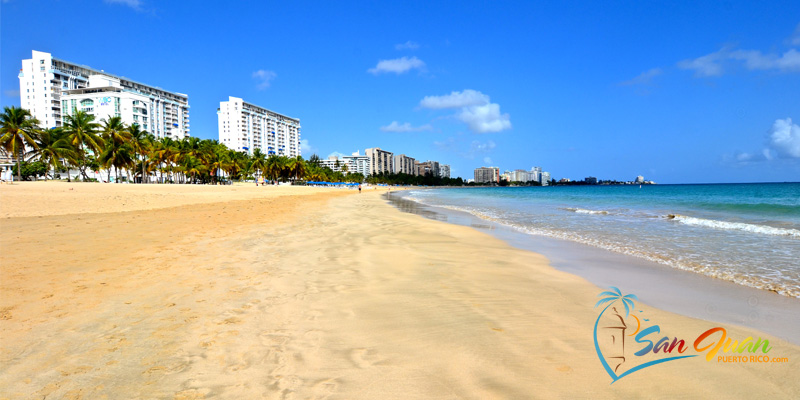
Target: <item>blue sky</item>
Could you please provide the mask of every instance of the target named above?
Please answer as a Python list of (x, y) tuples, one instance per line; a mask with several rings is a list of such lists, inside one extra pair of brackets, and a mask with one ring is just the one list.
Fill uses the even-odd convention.
[(17, 70), (34, 49), (68, 60), (189, 95), (192, 136), (217, 139), (216, 109), (229, 95), (301, 119), (304, 154), (351, 153), (371, 146), (452, 165), (453, 175), (471, 177), (473, 168), (488, 164), (510, 170), (541, 166), (555, 177), (633, 180), (637, 174), (661, 183), (800, 181), (800, 1), (751, 2), (560, 2), (380, 2), (229, 2), (129, 0), (2, 0), (0, 12), (0, 78), (2, 106), (19, 105)]

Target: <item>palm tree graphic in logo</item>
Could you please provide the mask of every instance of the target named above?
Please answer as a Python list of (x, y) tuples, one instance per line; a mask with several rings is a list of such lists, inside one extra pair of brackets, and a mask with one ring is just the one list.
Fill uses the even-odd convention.
[[(598, 296), (605, 296), (597, 302), (596, 307), (606, 303), (610, 303), (603, 310), (598, 318), (598, 322), (595, 328), (595, 342), (598, 353), (598, 355), (606, 368), (611, 368), (615, 374), (626, 360), (625, 355), (625, 334), (627, 327), (625, 320), (635, 305), (633, 300), (639, 300), (634, 294), (630, 294), (623, 296), (620, 290), (615, 287), (611, 287), (612, 291), (607, 291), (603, 292)], [(625, 311), (625, 318), (620, 313), (620, 305), (624, 307)]]
[[(684, 358), (695, 357), (696, 355), (679, 356), (653, 360), (632, 367), (626, 366), (624, 372), (617, 374), (621, 366), (626, 362), (625, 351), (625, 335), (627, 327), (625, 320), (633, 309), (635, 305), (634, 300), (639, 300), (634, 294), (623, 295), (617, 287), (610, 287), (611, 291), (605, 291), (599, 294), (602, 298), (596, 303), (595, 307), (608, 303), (597, 318), (594, 329), (594, 342), (596, 353), (604, 368), (612, 379), (612, 384), (625, 376), (645, 368), (658, 364)], [(634, 315), (637, 325), (637, 329), (632, 335), (638, 332), (641, 324), (638, 318)], [(620, 313), (621, 307), (625, 308), (625, 319)]]

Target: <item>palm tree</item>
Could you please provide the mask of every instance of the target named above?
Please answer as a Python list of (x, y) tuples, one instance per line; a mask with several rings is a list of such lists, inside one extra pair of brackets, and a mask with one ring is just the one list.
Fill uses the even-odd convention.
[(131, 140), (131, 135), (125, 125), (122, 121), (121, 117), (116, 116), (110, 118), (107, 120), (102, 120), (102, 137), (105, 142), (112, 141), (120, 144), (128, 142)]
[(98, 158), (98, 161), (109, 170), (109, 180), (110, 182), (111, 167), (114, 166), (116, 179), (115, 182), (119, 183), (119, 169), (124, 168), (129, 169), (134, 163), (134, 153), (133, 149), (129, 143), (122, 142), (118, 142), (114, 140), (109, 140)]
[(255, 173), (257, 170), (256, 182), (262, 176), (263, 176), (268, 167), (267, 162), (266, 156), (262, 153), (260, 148), (256, 148), (253, 150), (251, 167)]
[(290, 170), (290, 174), (294, 175), (294, 179), (297, 180), (305, 175), (305, 169), (306, 171), (305, 162), (301, 156), (297, 156), (297, 157), (289, 159), (289, 163), (288, 165)]
[[(61, 160), (64, 159), (67, 164), (78, 157), (74, 149), (69, 143), (66, 136), (61, 128), (54, 128), (42, 131), (38, 136), (37, 141), (37, 147), (32, 150), (29, 154), (32, 158), (37, 158), (45, 164), (49, 169), (52, 168), (56, 172), (62, 167)], [(45, 182), (47, 179), (47, 174), (45, 174)]]
[(40, 131), (38, 119), (32, 117), (28, 110), (12, 106), (4, 108), (4, 112), (0, 116), (0, 144), (8, 153), (17, 158), (17, 176), (19, 181), (22, 181), (21, 172), (21, 164), (26, 144), (34, 149), (37, 149), (36, 139)]
[(286, 157), (273, 155), (268, 158), (266, 168), (268, 175), (271, 179), (276, 180), (282, 175), (286, 165), (285, 158)]
[(67, 136), (69, 143), (78, 151), (79, 167), (82, 175), (84, 179), (88, 179), (86, 172), (86, 150), (91, 151), (95, 154), (99, 152), (104, 143), (102, 139), (97, 133), (100, 125), (94, 121), (95, 117), (82, 111), (76, 111), (74, 115), (67, 115), (63, 129)]
[(195, 182), (197, 174), (201, 174), (205, 172), (206, 168), (198, 158), (191, 156), (187, 156), (181, 168), (186, 173), (191, 173), (193, 183)]
[(127, 128), (127, 132), (130, 138), (130, 143), (135, 155), (141, 162), (141, 172), (142, 176), (141, 183), (145, 183), (145, 157), (151, 145), (150, 136), (146, 131), (141, 130), (138, 124), (134, 123)]

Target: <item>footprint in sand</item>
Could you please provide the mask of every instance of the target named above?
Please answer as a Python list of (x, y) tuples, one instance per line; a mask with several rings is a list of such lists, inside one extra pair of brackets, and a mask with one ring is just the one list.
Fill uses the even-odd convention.
[(361, 348), (351, 350), (350, 354), (350, 358), (353, 363), (358, 367), (363, 369), (371, 367), (379, 361), (375, 351), (371, 349)]
[(313, 385), (312, 392), (313, 390), (313, 395), (312, 399), (326, 399), (336, 392), (339, 384), (335, 379), (327, 379), (319, 381)]

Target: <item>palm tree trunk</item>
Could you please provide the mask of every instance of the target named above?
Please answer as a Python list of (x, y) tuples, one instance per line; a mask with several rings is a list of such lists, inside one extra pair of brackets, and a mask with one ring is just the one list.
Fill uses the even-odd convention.
[(21, 148), (18, 153), (17, 162), (17, 179), (18, 181), (22, 181), (21, 172), (21, 163), (23, 155)]

